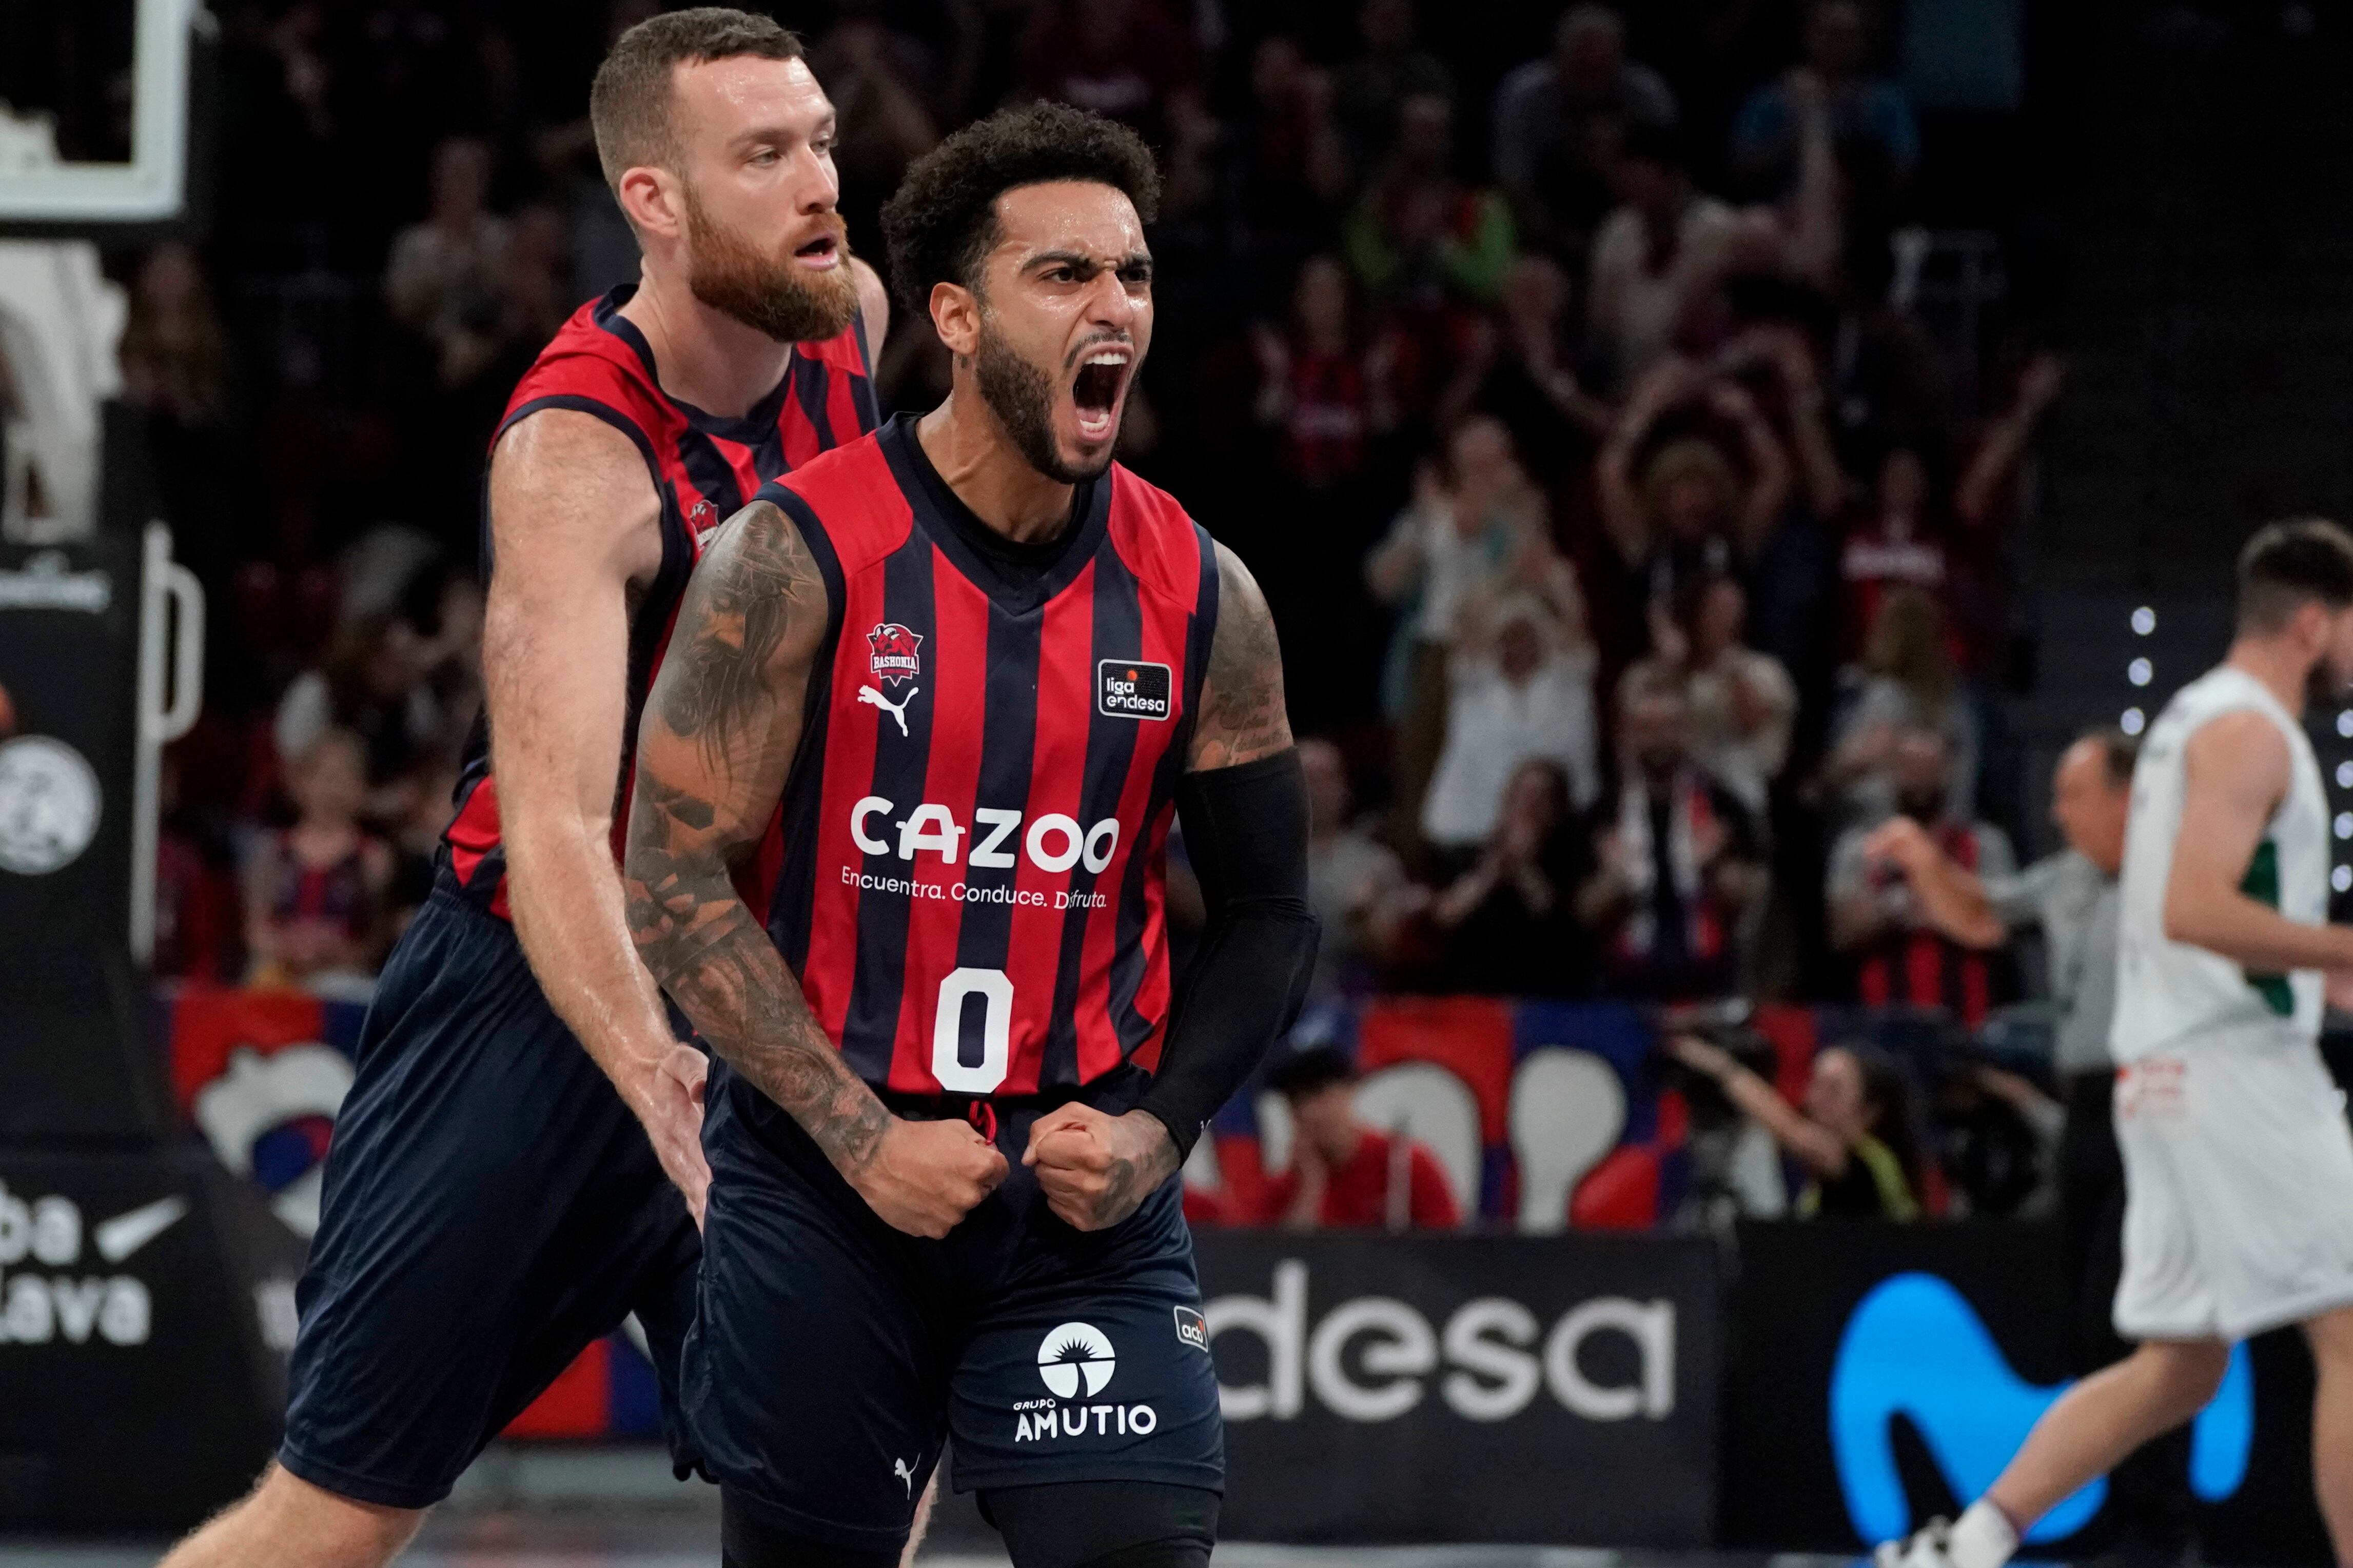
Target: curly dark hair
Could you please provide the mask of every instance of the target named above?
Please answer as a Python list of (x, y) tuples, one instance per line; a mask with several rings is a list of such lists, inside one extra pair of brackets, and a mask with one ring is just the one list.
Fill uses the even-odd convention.
[(942, 280), (973, 288), (981, 259), (997, 242), (995, 203), (1006, 191), (1033, 184), (1079, 180), (1111, 185), (1125, 195), (1146, 224), (1156, 217), (1161, 182), (1153, 154), (1139, 136), (1115, 121), (1062, 104), (1042, 101), (1001, 110), (953, 133), (914, 163), (881, 214), (893, 289), (908, 310), (927, 314), (932, 289)]

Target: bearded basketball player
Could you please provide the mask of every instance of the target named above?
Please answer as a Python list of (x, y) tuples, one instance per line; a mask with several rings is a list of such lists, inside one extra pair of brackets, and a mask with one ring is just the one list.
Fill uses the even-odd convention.
[[(681, 1381), (686, 1431), (722, 1489), (723, 1560), (736, 1568), (889, 1568), (950, 1432), (958, 1489), (976, 1491), (1018, 1568), (1201, 1568), (1213, 1547), (1224, 1471), (1219, 1394), (1176, 1173), (1198, 1136), (1295, 1014), (1313, 960), (1304, 781), (1286, 718), (1274, 626), (1250, 575), (1168, 496), (1112, 461), (1124, 405), (1152, 341), (1153, 159), (1130, 131), (1071, 108), (1043, 104), (1006, 110), (958, 132), (914, 164), (884, 216), (901, 303), (927, 314), (954, 359), (949, 398), (762, 489), (699, 566), (642, 721), (626, 868), (633, 926), (650, 969), (716, 1050), (704, 1143), (712, 1166), (702, 1298)], [(1163, 913), (1166, 836), (1178, 815), (1209, 918), (1181, 992), (1172, 993)]]
[(2240, 557), (2236, 635), (2224, 662), (2177, 693), (2149, 728), (2136, 765), (2119, 892), (2119, 963), (2110, 1047), (2119, 1068), (2114, 1110), (2126, 1186), (2122, 1277), (2113, 1304), (2116, 1333), (2138, 1343), (2134, 1353), (2075, 1385), (2043, 1415), (2011, 1463), (1960, 1517), (1878, 1547), (1878, 1568), (2002, 1568), (2043, 1515), (2150, 1439), (2189, 1422), (2219, 1389), (2237, 1341), (2295, 1323), (2310, 1345), (2316, 1375), (2310, 1455), (2316, 1499), (2341, 1564), (2353, 1554), (2353, 1131), (2317, 1045), (2325, 1001), (2344, 1006), (2353, 969), (2353, 929), (2328, 923), (2332, 846), (2327, 785), (2302, 722), (2308, 698), (2338, 703), (2353, 687), (2353, 537), (2332, 521), (2306, 518), (2273, 524), (2255, 534)]
[(386, 964), (327, 1162), (322, 1218), (303, 1283), (284, 1446), (251, 1496), (174, 1551), (168, 1565), (378, 1565), (393, 1558), (478, 1452), (590, 1342), (637, 1312), (669, 1401), (691, 1300), (708, 1171), (700, 1146), (704, 1057), (681, 1042), (633, 948), (616, 869), (615, 802), (637, 710), (691, 567), (719, 524), (765, 482), (875, 426), (869, 366), (887, 321), (880, 279), (847, 254), (833, 160), (834, 112), (792, 36), (764, 16), (712, 7), (657, 16), (622, 35), (596, 75), (590, 110), (602, 167), (643, 248), (642, 281), (582, 308), (519, 384), (491, 450), (488, 495), (487, 729), (477, 733), (430, 899)]

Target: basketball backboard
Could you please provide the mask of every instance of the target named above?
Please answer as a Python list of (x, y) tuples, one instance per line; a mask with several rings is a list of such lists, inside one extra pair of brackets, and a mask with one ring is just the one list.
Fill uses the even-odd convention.
[(87, 225), (152, 223), (176, 217), (185, 205), (192, 29), (214, 26), (200, 0), (0, 0), (0, 223)]

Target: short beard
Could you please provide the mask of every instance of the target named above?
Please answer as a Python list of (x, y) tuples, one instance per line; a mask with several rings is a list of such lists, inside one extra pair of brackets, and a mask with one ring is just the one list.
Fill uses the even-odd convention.
[(1109, 466), (1116, 447), (1116, 431), (1101, 461), (1091, 468), (1078, 468), (1063, 461), (1053, 431), (1055, 380), (1018, 353), (994, 330), (984, 307), (976, 367), (976, 384), (985, 403), (1024, 458), (1035, 470), (1059, 483), (1074, 485), (1099, 477)]
[(789, 253), (777, 258), (765, 255), (737, 232), (724, 226), (703, 206), (691, 184), (683, 185), (687, 232), (691, 247), (689, 284), (693, 296), (703, 304), (780, 342), (820, 342), (837, 336), (848, 328), (859, 310), (859, 291), (849, 261), (846, 228), (838, 217), (832, 219), (841, 260), (831, 271), (811, 273), (798, 267)]

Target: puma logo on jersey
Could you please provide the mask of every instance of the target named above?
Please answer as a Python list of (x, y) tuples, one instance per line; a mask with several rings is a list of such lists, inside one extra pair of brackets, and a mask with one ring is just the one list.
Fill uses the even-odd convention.
[(879, 690), (870, 686), (862, 686), (857, 694), (860, 702), (883, 710), (895, 720), (903, 738), (910, 735), (904, 710), (919, 691), (921, 688), (911, 688), (906, 696), (898, 702), (893, 703)]
[(908, 1497), (912, 1500), (912, 1484), (913, 1472), (904, 1459), (894, 1459), (893, 1471), (895, 1477), (902, 1479), (905, 1484)]

